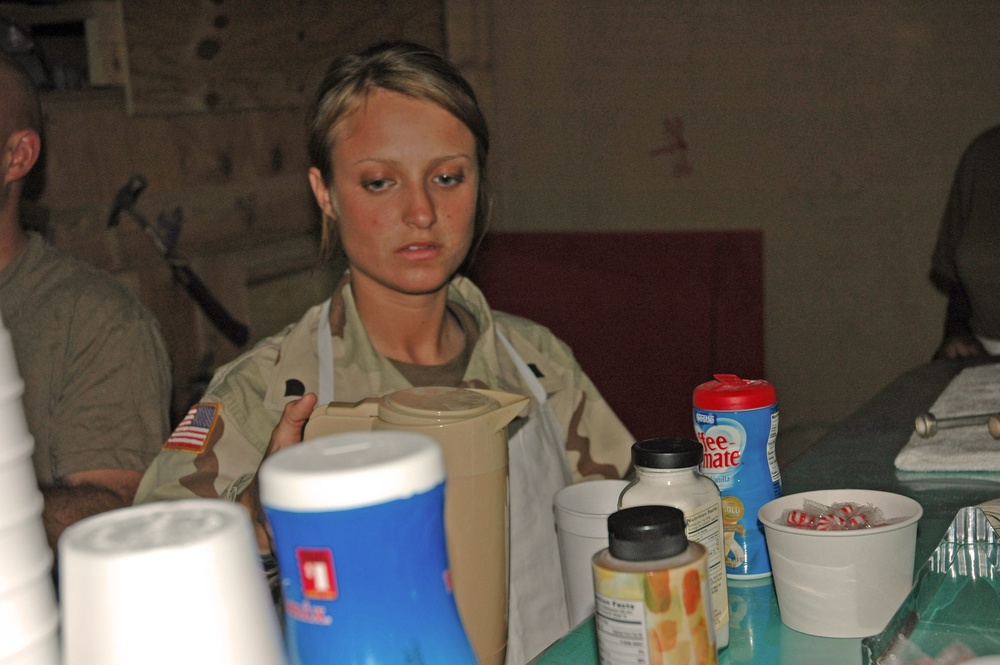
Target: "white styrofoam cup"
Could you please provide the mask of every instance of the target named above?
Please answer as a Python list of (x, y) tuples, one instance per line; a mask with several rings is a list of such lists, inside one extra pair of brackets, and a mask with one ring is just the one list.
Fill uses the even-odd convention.
[(0, 397), (15, 393), (19, 395), (23, 389), (22, 380), (14, 351), (11, 335), (1, 319), (0, 322)]
[(609, 545), (607, 517), (617, 510), (618, 497), (629, 482), (624, 480), (596, 480), (577, 483), (566, 487), (557, 492), (554, 499), (555, 522), (570, 626), (575, 626), (594, 612), (595, 604), (592, 563), (592, 556)]
[(59, 542), (59, 579), (65, 665), (174, 665), (191, 661), (253, 665), (284, 665), (284, 657), (276, 611), (268, 590), (248, 513), (242, 506), (219, 499), (192, 499), (148, 504), (115, 510), (90, 517), (66, 528)]
[(23, 404), (18, 390), (15, 394), (0, 395), (0, 464), (32, 454), (34, 446), (34, 441), (28, 430), (23, 408)]
[(48, 571), (44, 571), (33, 578), (3, 592), (0, 596), (0, 663), (20, 653), (36, 642), (49, 638), (54, 639), (59, 619), (59, 612), (55, 596), (53, 581)]
[(58, 636), (58, 626), (54, 625), (49, 631), (34, 641), (5, 658), (0, 658), (0, 665), (61, 665), (61, 659), (60, 646)]
[(10, 589), (32, 579), (42, 576), (50, 577), (53, 558), (39, 514), (32, 514), (19, 521), (0, 528), (0, 594), (6, 593)]
[(0, 505), (3, 509), (0, 513), (0, 529), (4, 529), (10, 525), (32, 517), (38, 518), (41, 514), (43, 505), (43, 496), (39, 490), (30, 451), (17, 458), (0, 463)]

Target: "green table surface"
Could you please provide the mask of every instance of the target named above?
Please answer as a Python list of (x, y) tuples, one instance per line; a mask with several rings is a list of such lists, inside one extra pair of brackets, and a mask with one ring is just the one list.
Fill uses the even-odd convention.
[[(1000, 473), (918, 473), (898, 471), (893, 464), (896, 455), (909, 439), (915, 417), (928, 409), (961, 369), (983, 361), (936, 361), (905, 372), (784, 469), (781, 470), (784, 495), (815, 489), (857, 488), (881, 490), (906, 495), (920, 502), (924, 512), (918, 526), (914, 571), (919, 570), (941, 540), (959, 509), (1000, 497)], [(730, 645), (720, 653), (720, 665), (747, 663), (758, 665), (861, 665), (861, 639), (840, 639), (813, 637), (790, 629), (782, 624), (771, 578), (753, 581), (729, 579)], [(589, 618), (535, 659), (532, 665), (598, 665), (593, 618)]]

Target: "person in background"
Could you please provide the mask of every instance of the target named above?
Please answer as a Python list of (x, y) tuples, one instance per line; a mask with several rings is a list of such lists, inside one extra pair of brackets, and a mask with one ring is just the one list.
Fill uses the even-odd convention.
[(932, 260), (931, 280), (936, 287), (948, 297), (944, 336), (934, 358), (952, 359), (1000, 354), (1000, 125), (982, 133), (967, 147), (958, 165), (941, 224)]
[[(324, 245), (328, 251), (336, 236), (347, 257), (348, 270), (328, 301), (307, 311), (302, 319), (217, 371), (202, 400), (167, 441), (141, 483), (136, 502), (212, 496), (242, 502), (251, 510), (262, 555), (271, 551), (255, 480), (264, 457), (301, 440), (303, 427), (316, 404), (376, 397), (413, 386), (462, 386), (492, 389), (531, 396), (530, 413), (510, 425), (511, 565), (508, 663), (525, 663), (569, 630), (551, 504), (556, 491), (575, 480), (621, 477), (628, 468), (633, 439), (577, 363), (570, 349), (547, 329), (523, 318), (492, 311), (480, 290), (459, 272), (484, 231), (490, 205), (485, 170), (489, 146), (489, 132), (472, 88), (451, 63), (421, 46), (394, 42), (335, 59), (321, 82), (310, 117), (308, 179), (324, 220)], [(277, 576), (273, 559), (264, 558), (273, 583)], [(544, 499), (528, 500), (523, 488)]]
[(53, 550), (64, 528), (87, 516), (130, 505), (143, 473), (169, 432), (170, 365), (156, 319), (129, 290), (111, 276), (48, 245), (40, 235), (25, 231), (20, 222), (20, 202), (27, 177), (38, 160), (42, 147), (42, 120), (36, 90), (27, 74), (10, 55), (0, 49), (0, 182), (0, 316), (11, 336), (19, 371), (24, 381), (23, 405), (29, 430), (34, 440), (33, 466), (44, 497), (43, 522)]

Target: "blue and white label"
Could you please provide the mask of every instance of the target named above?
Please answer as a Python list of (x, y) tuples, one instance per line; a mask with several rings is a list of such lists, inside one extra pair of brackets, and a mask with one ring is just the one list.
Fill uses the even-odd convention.
[(700, 471), (715, 482), (722, 495), (725, 557), (728, 576), (746, 578), (767, 576), (771, 570), (762, 526), (757, 519), (757, 512), (762, 505), (781, 495), (781, 485), (775, 450), (778, 422), (777, 404), (769, 407), (744, 411), (710, 411), (694, 408), (695, 435), (705, 451)]
[(377, 505), (337, 511), (295, 512), (264, 507), (272, 530), (282, 582), (285, 616), (285, 638), (289, 665), (432, 665), (440, 663), (472, 665), (477, 661), (461, 622), (451, 588), (444, 528), (444, 483), (427, 492)]

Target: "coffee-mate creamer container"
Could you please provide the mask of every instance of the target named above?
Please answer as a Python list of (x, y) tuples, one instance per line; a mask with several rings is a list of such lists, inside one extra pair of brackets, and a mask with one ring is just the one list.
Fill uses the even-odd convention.
[(771, 571), (763, 529), (757, 518), (758, 509), (765, 503), (781, 495), (781, 484), (775, 449), (778, 426), (778, 411), (775, 388), (765, 380), (747, 380), (731, 374), (716, 374), (714, 380), (698, 385), (693, 394), (695, 436), (705, 449), (700, 471), (715, 482), (722, 494), (724, 541), (724, 556), (728, 576), (735, 578), (755, 578), (770, 575)]

